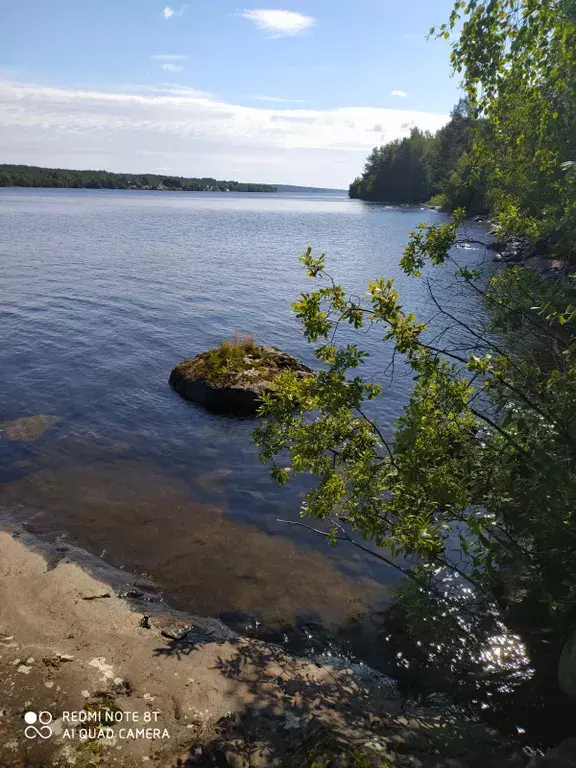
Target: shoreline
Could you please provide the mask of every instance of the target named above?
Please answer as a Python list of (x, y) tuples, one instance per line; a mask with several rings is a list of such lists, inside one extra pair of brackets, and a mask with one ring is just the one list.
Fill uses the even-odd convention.
[(167, 187), (110, 187), (63, 186), (27, 185), (6, 185), (0, 186), (0, 190), (7, 189), (65, 189), (99, 191), (112, 192), (116, 191), (141, 192), (159, 192), (192, 193), (231, 194), (252, 194), (275, 195), (281, 194), (282, 192), (262, 190), (258, 191), (248, 190), (225, 190), (209, 189), (193, 190), (179, 189)]
[[(47, 761), (41, 765), (64, 765), (87, 752), (117, 754), (122, 765), (140, 764), (148, 756), (151, 765), (165, 766), (195, 735), (231, 711), (238, 711), (244, 702), (241, 692), (230, 695), (219, 686), (214, 668), (217, 654), (230, 655), (235, 634), (214, 620), (188, 616), (158, 604), (148, 603), (144, 614), (139, 603), (118, 595), (120, 579), (103, 563), (97, 578), (84, 569), (97, 560), (87, 555), (82, 565), (67, 556), (59, 558), (31, 536), (0, 532), (0, 679), (4, 693), (0, 723), (0, 765), (26, 766), (31, 759)], [(96, 712), (106, 708), (138, 713), (143, 724), (148, 712), (161, 711), (155, 724), (148, 720), (148, 726), (168, 730), (169, 739), (127, 739), (124, 744), (117, 737), (92, 744), (76, 737), (65, 738), (66, 723), (62, 713), (82, 711), (85, 707)], [(51, 712), (53, 737), (46, 740), (25, 737), (24, 711)], [(172, 653), (173, 640), (186, 629), (191, 631), (189, 648), (195, 647), (195, 655), (190, 655), (184, 671), (180, 653)], [(101, 765), (113, 765), (119, 761), (111, 758)]]
[[(359, 665), (346, 666), (293, 657), (278, 645), (241, 637), (214, 620), (182, 614), (152, 601), (144, 614), (140, 603), (118, 595), (118, 586), (109, 582), (113, 570), (104, 565), (97, 577), (86, 570), (90, 556), (81, 564), (70, 559), (82, 551), (76, 550), (52, 558), (30, 534), (1, 531), (0, 536), (0, 681), (4, 692), (0, 720), (0, 765), (15, 768), (38, 764), (45, 768), (65, 766), (174, 766), (209, 765), (256, 766), (308, 765), (309, 754), (394, 757), (393, 765), (435, 768), (452, 765), (458, 750), (446, 726), (456, 721), (448, 712), (415, 709), (400, 697), (392, 682)], [(46, 726), (36, 722), (28, 733), (24, 713), (41, 713)], [(471, 727), (490, 741), (486, 727), (458, 722), (458, 727)], [(33, 738), (39, 728), (50, 728), (50, 737)], [(524, 760), (500, 764), (523, 766)]]

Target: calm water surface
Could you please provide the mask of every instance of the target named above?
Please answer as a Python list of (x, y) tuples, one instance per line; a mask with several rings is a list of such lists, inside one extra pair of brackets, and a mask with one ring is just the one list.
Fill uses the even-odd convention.
[[(425, 320), (435, 315), (426, 284), (405, 277), (397, 267), (409, 230), (420, 222), (440, 222), (444, 216), (432, 210), (369, 205), (340, 196), (131, 192), (120, 191), (0, 189), (0, 420), (5, 426), (0, 441), (0, 521), (25, 523), (36, 534), (81, 545), (115, 566), (150, 577), (176, 606), (213, 615), (234, 611), (253, 611), (273, 623), (312, 613), (324, 621), (343, 621), (386, 597), (384, 587), (394, 579), (393, 572), (348, 549), (333, 550), (307, 531), (277, 523), (277, 517), (297, 519), (304, 482), (278, 489), (259, 462), (249, 438), (254, 422), (213, 415), (177, 396), (167, 384), (170, 371), (181, 359), (196, 355), (237, 331), (254, 333), (258, 342), (279, 346), (313, 365), (315, 360), (291, 311), (291, 301), (312, 286), (296, 258), (309, 245), (326, 253), (330, 272), (353, 292), (362, 293), (367, 281), (381, 275), (395, 278), (407, 305)], [(399, 365), (374, 409), (387, 431), (407, 399), (411, 382)], [(390, 361), (390, 352), (373, 333), (360, 339), (372, 354), (364, 371), (379, 378)], [(483, 313), (474, 298), (451, 294), (450, 301), (473, 318)], [(439, 291), (449, 290), (451, 268), (434, 271)], [(11, 421), (49, 415), (30, 432)], [(477, 261), (478, 252), (458, 251), (460, 262)]]

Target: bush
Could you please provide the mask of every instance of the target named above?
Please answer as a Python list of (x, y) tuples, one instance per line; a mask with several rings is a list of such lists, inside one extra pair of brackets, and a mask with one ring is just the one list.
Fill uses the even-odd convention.
[[(255, 366), (259, 357), (261, 348), (256, 345), (253, 334), (242, 335), (235, 331), (234, 339), (230, 340), (223, 340), (217, 348), (209, 350), (199, 355), (192, 361), (191, 370), (194, 376), (215, 386), (223, 386), (232, 382), (236, 374)], [(247, 365), (246, 359), (247, 355), (253, 357)]]
[(449, 202), (446, 194), (439, 193), (432, 196), (428, 201), (428, 205), (438, 208), (441, 210), (449, 210)]

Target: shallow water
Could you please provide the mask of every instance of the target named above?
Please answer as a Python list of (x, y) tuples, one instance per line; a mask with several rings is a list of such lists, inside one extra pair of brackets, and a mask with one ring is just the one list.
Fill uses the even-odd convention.
[[(39, 535), (64, 538), (100, 556), (115, 566), (151, 577), (169, 600), (181, 608), (213, 615), (234, 611), (254, 612), (273, 624), (311, 615), (325, 622), (341, 623), (384, 601), (395, 572), (354, 550), (331, 547), (304, 530), (277, 522), (278, 517), (296, 519), (305, 482), (296, 482), (280, 489), (269, 478), (248, 438), (254, 422), (213, 415), (181, 399), (167, 384), (170, 371), (182, 358), (193, 356), (238, 331), (255, 333), (257, 341), (278, 346), (315, 364), (289, 306), (301, 291), (313, 288), (296, 258), (308, 245), (326, 252), (330, 272), (350, 290), (361, 294), (367, 281), (381, 275), (396, 278), (407, 306), (426, 320), (435, 314), (426, 285), (402, 275), (397, 265), (410, 230), (420, 222), (440, 222), (444, 215), (428, 209), (388, 207), (353, 201), (337, 195), (266, 195), (72, 190), (4, 189), (0, 191), (0, 422), (7, 424), (0, 438), (0, 522), (22, 522)], [(373, 411), (387, 432), (407, 399), (411, 380), (399, 363)], [(377, 377), (387, 368), (391, 353), (373, 332), (358, 339), (372, 355), (364, 371)], [(450, 294), (450, 303), (473, 318), (483, 313), (475, 298)], [(438, 291), (450, 291), (452, 267), (434, 270)], [(472, 249), (457, 252), (460, 263), (477, 262), (482, 255)], [(472, 236), (484, 233), (471, 226)]]

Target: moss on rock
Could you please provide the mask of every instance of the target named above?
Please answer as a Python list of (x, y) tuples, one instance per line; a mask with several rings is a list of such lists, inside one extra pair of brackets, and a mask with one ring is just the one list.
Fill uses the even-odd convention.
[(275, 347), (257, 345), (252, 336), (241, 337), (237, 335), (232, 341), (223, 341), (218, 347), (181, 362), (171, 373), (170, 383), (179, 394), (210, 409), (235, 415), (255, 415), (258, 409), (260, 396), (272, 386), (276, 377), (283, 371), (295, 371), (298, 375), (307, 376), (314, 372), (294, 357)]

